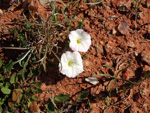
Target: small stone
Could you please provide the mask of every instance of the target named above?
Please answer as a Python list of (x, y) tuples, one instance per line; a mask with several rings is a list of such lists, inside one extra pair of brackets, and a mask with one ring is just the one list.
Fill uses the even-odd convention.
[(128, 46), (134, 48), (135, 46), (134, 42), (130, 41), (127, 43)]
[(44, 6), (49, 6), (51, 2), (55, 1), (53, 0), (39, 0), (40, 3)]
[(85, 78), (85, 82), (86, 81), (94, 85), (95, 85), (99, 82), (96, 77), (87, 77), (89, 78)]
[(125, 21), (123, 21), (119, 24), (118, 29), (120, 33), (125, 35), (128, 31), (128, 23)]
[(3, 15), (3, 12), (0, 8), (0, 15)]
[(133, 53), (136, 55), (134, 56), (138, 56), (138, 52)]
[(112, 32), (113, 35), (117, 33), (117, 32), (113, 27)]

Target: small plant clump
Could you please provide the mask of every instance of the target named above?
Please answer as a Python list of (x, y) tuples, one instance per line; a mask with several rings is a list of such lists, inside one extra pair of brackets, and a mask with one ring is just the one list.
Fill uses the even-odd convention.
[[(38, 103), (38, 94), (43, 92), (41, 88), (41, 82), (37, 80), (39, 76), (42, 71), (47, 71), (46, 64), (47, 66), (47, 58), (53, 53), (56, 58), (60, 61), (58, 55), (54, 50), (55, 48), (58, 49), (58, 43), (56, 38), (62, 41), (61, 34), (65, 35), (70, 29), (71, 22), (76, 21), (80, 23), (78, 27), (79, 29), (82, 25), (82, 21), (74, 19), (74, 17), (71, 19), (68, 18), (64, 10), (60, 10), (59, 5), (56, 9), (56, 1), (52, 2), (51, 6), (52, 8), (52, 13), (47, 20), (45, 20), (39, 16), (38, 20), (34, 17), (36, 14), (37, 2), (33, 1), (34, 0), (28, 1), (26, 0), (23, 5), (23, 8), (29, 7), (27, 11), (30, 13), (24, 14), (23, 12), (24, 21), (18, 22), (20, 21), (15, 21), (13, 25), (17, 24), (19, 26), (12, 28), (8, 27), (10, 35), (15, 39), (16, 39), (17, 43), (13, 44), (9, 47), (2, 47), (2, 49), (16, 51), (18, 51), (18, 58), (16, 54), (16, 61), (10, 60), (8, 64), (4, 64), (2, 60), (0, 60), (0, 69), (1, 67), (0, 76), (0, 89), (1, 87), (0, 94), (0, 113), (5, 111), (8, 112), (36, 112), (40, 109), (37, 109)], [(60, 71), (64, 74), (68, 75), (68, 77), (76, 77), (79, 73), (83, 72), (83, 67), (81, 55), (77, 52), (71, 53), (73, 52), (65, 52), (69, 58), (67, 64), (69, 70), (64, 68), (67, 68), (65, 64), (63, 64), (67, 62), (60, 62), (59, 67), (61, 67)], [(58, 15), (57, 17), (58, 12), (62, 12), (66, 19), (65, 22), (58, 21)], [(64, 52), (61, 59), (64, 60), (65, 54)], [(54, 99), (59, 102), (58, 96)], [(73, 72), (70, 75), (70, 69)], [(48, 112), (49, 110), (48, 106), (45, 106), (47, 108)], [(70, 58), (70, 57), (74, 56), (74, 59)], [(66, 23), (68, 24), (66, 27)], [(59, 97), (62, 98), (64, 97)]]

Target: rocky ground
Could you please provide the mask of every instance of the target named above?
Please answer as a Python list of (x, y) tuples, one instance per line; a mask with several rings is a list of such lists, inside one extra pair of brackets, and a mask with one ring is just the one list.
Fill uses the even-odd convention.
[[(75, 18), (80, 20), (84, 19), (84, 23), (83, 28), (86, 32), (90, 34), (92, 39), (92, 44), (90, 48), (87, 53), (80, 53), (82, 54), (86, 54), (86, 56), (83, 60), (84, 66), (84, 72), (80, 74), (77, 78), (73, 78), (69, 79), (65, 76), (59, 73), (58, 67), (52, 67), (47, 64), (47, 73), (43, 72), (40, 76), (40, 81), (42, 81), (42, 85), (41, 87), (44, 92), (38, 95), (39, 100), (48, 100), (49, 96), (53, 96), (57, 95), (61, 93), (66, 94), (70, 94), (70, 98), (74, 101), (76, 100), (79, 93), (83, 91), (90, 91), (89, 96), (91, 107), (91, 109), (87, 108), (85, 103), (81, 103), (81, 107), (79, 110), (75, 109), (76, 112), (89, 112), (96, 113), (100, 112), (109, 113), (150, 113), (150, 79), (144, 79), (144, 74), (150, 71), (150, 1), (142, 0), (141, 4), (137, 8), (135, 8), (132, 0), (102, 0), (101, 4), (93, 5), (87, 5), (84, 0), (80, 0), (77, 4), (73, 5), (71, 3), (71, 8), (66, 9), (69, 18), (75, 14), (77, 7), (78, 9)], [(23, 8), (15, 8), (19, 6), (14, 6), (10, 8), (10, 4), (6, 4), (6, 2), (0, 1), (0, 37), (2, 42), (1, 45), (9, 45), (12, 37), (7, 36), (7, 29), (6, 25), (10, 27), (10, 28), (15, 27), (11, 24), (14, 20), (18, 20), (23, 18), (22, 14)], [(131, 62), (131, 66), (127, 70), (122, 72), (117, 78), (123, 78), (137, 83), (141, 78), (143, 82), (139, 82), (139, 85), (134, 86), (130, 88), (130, 84), (121, 80), (117, 81), (119, 92), (118, 90), (118, 94), (115, 90), (115, 85), (113, 82), (110, 88), (112, 91), (110, 96), (107, 89), (110, 79), (106, 77), (98, 76), (99, 84), (93, 85), (85, 81), (85, 78), (90, 77), (97, 74), (113, 74), (111, 70), (103, 65), (107, 65), (111, 66), (115, 69), (115, 73), (129, 65)], [(50, 11), (39, 3), (38, 7), (37, 14), (47, 20)], [(12, 53), (10, 56), (1, 49), (0, 52), (0, 57), (4, 59), (10, 57), (15, 57), (15, 54)], [(56, 6), (60, 6), (63, 10), (64, 7), (61, 3), (57, 1)], [(72, 22), (71, 26), (75, 28), (78, 24), (78, 22)], [(58, 20), (64, 21), (64, 16), (59, 15)], [(105, 101), (107, 96), (109, 96), (109, 102), (107, 106)], [(123, 92), (123, 88), (124, 86), (127, 90), (125, 94)], [(63, 0), (65, 4), (69, 5), (70, 2)], [(59, 52), (61, 52), (63, 48), (59, 48)], [(3, 43), (7, 40), (9, 44)], [(63, 37), (64, 40), (69, 37)], [(89, 2), (95, 2), (94, 1), (87, 1)], [(5, 33), (6, 37), (3, 37)]]

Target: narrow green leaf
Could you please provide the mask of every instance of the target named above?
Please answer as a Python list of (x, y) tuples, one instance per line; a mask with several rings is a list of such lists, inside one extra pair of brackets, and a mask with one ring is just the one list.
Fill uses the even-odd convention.
[(63, 102), (69, 99), (69, 95), (60, 94), (56, 96), (55, 96), (54, 100), (58, 101), (59, 102)]
[(104, 67), (108, 67), (110, 69), (114, 72), (115, 72), (113, 67), (112, 67), (108, 65), (103, 65)]
[(103, 76), (107, 77), (116, 78), (114, 76), (105, 74), (98, 74), (93, 76)]
[(123, 93), (126, 94), (126, 89), (123, 85)]
[(0, 69), (2, 67), (3, 63), (3, 62), (0, 58)]
[(12, 70), (14, 63), (11, 59), (8, 64), (4, 66), (4, 73), (8, 72), (8, 73)]
[(97, 5), (101, 3), (102, 3), (102, 1), (98, 2), (91, 3), (87, 3), (87, 0), (85, 0), (85, 4), (88, 5)]
[(28, 76), (30, 79), (33, 75), (33, 71), (31, 69), (28, 75)]
[(105, 100), (106, 105), (108, 106), (109, 104), (109, 97), (107, 96)]
[(125, 81), (130, 83), (134, 85), (138, 85), (139, 83), (140, 82), (136, 82), (136, 83), (129, 80), (124, 79), (120, 78), (116, 78), (119, 80)]
[(117, 80), (115, 78), (115, 85), (117, 94), (118, 93), (118, 89)]
[(10, 94), (11, 92), (11, 90), (10, 89), (6, 87), (2, 87), (1, 90), (3, 93), (4, 94)]
[(121, 70), (115, 75), (117, 79), (117, 75), (118, 76), (120, 72), (124, 71), (130, 67), (131, 66), (131, 62), (129, 60), (129, 65), (123, 69)]
[(16, 79), (16, 74), (13, 74), (10, 78), (10, 83), (13, 84), (16, 82), (15, 77)]
[(79, 9), (79, 5), (76, 9), (76, 10), (72, 18), (73, 19), (74, 19)]
[(112, 83), (114, 80), (114, 79), (110, 81), (108, 87), (108, 91), (110, 91), (110, 87)]
[(78, 98), (79, 100), (83, 100), (84, 98), (88, 97), (89, 93), (89, 91), (87, 91), (80, 93), (78, 96)]

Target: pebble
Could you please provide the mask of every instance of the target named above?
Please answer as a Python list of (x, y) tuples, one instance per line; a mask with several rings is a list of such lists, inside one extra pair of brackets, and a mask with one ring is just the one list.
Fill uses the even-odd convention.
[(51, 2), (55, 1), (53, 0), (39, 0), (40, 3), (44, 6), (49, 6)]
[(128, 31), (128, 23), (125, 21), (123, 21), (119, 24), (118, 29), (120, 33), (125, 35)]
[(97, 78), (95, 77), (87, 77), (89, 78), (85, 78), (85, 82), (86, 81), (94, 85), (95, 85), (99, 82)]
[(117, 32), (114, 27), (112, 30), (112, 33), (113, 35), (117, 33)]

